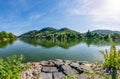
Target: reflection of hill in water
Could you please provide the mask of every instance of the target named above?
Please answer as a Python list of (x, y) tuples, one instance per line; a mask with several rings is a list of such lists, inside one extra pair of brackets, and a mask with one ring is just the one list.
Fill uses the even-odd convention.
[(5, 41), (1, 41), (0, 44), (0, 48), (4, 48), (8, 45), (12, 45), (13, 43), (16, 39), (10, 39), (12, 40)]
[[(83, 40), (85, 41), (81, 40), (61, 40), (63, 41), (57, 40), (46, 40), (32, 39), (20, 39), (26, 43), (31, 44), (35, 46), (39, 45), (43, 47), (49, 48), (57, 46), (61, 47), (65, 49), (67, 49), (80, 43), (86, 43), (89, 48), (90, 45), (101, 46), (110, 46), (110, 42), (106, 40)], [(120, 45), (120, 41), (115, 41), (116, 46), (117, 45)]]
[(31, 39), (20, 39), (26, 43), (31, 44), (35, 46), (39, 45), (44, 47), (49, 48), (57, 46), (67, 49), (80, 43), (82, 41), (80, 40), (66, 40), (68, 41), (64, 40), (60, 41), (61, 40), (45, 40)]

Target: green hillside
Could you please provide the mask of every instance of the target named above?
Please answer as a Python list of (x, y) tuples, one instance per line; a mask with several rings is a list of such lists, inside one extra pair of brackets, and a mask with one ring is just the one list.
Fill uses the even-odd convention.
[(70, 39), (68, 38), (72, 39), (77, 38), (81, 38), (81, 36), (82, 34), (73, 30), (72, 30), (68, 28), (54, 29), (56, 28), (46, 27), (48, 28), (44, 28), (38, 31), (36, 30), (31, 31), (23, 34), (18, 37), (25, 38), (34, 38), (45, 39), (43, 38), (50, 39), (54, 38), (61, 39)]
[(100, 39), (107, 40), (109, 39), (109, 35), (110, 35), (112, 39), (117, 40), (115, 39), (120, 40), (120, 32), (116, 31), (106, 30), (97, 30), (91, 31), (87, 30), (89, 31), (85, 33), (82, 33), (72, 30), (68, 28), (65, 28), (57, 29), (50, 27), (46, 27), (48, 28), (44, 28), (40, 30), (36, 30), (30, 31), (19, 36), (20, 38), (24, 38), (37, 39), (44, 39), (49, 40), (53, 39), (64, 40), (79, 39), (89, 40), (90, 39), (94, 39), (98, 40), (98, 39), (102, 40)]

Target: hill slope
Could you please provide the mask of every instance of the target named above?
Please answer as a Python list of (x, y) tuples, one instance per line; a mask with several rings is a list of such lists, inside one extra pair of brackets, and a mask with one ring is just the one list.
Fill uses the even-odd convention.
[[(79, 35), (80, 37), (80, 33), (75, 31), (68, 28), (64, 28), (58, 29), (60, 30), (50, 27), (46, 27), (48, 28), (44, 28), (38, 31), (39, 30), (36, 30), (30, 31), (19, 36), (19, 37), (24, 38), (44, 38), (42, 37), (47, 38), (64, 38), (62, 37), (68, 38), (66, 36), (69, 35), (67, 36), (71, 36), (71, 38), (75, 37), (75, 35)], [(68, 35), (66, 35), (66, 34), (67, 34)]]
[(48, 32), (46, 31), (50, 32), (54, 32), (59, 31), (57, 29), (50, 27), (46, 27), (48, 28), (44, 28), (39, 31), (40, 32)]
[(93, 33), (106, 34), (114, 34), (115, 33), (120, 34), (120, 31), (116, 31), (108, 30), (96, 30), (92, 31)]

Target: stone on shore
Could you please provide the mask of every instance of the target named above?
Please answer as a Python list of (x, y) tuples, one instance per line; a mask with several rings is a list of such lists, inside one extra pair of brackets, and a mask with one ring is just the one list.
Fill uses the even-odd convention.
[(53, 73), (54, 79), (64, 79), (65, 75), (61, 72), (56, 72), (58, 73)]
[(55, 67), (43, 67), (42, 70), (42, 72), (50, 73), (54, 72), (58, 72), (58, 69)]
[(64, 64), (63, 60), (59, 59), (57, 59), (52, 62), (58, 67)]
[(62, 68), (63, 69), (63, 73), (64, 73), (69, 76), (69, 75), (73, 75), (77, 73), (77, 71), (73, 69), (68, 65), (63, 65)]
[[(92, 71), (92, 73), (95, 72), (95, 73), (99, 72), (97, 73), (101, 72), (101, 67), (97, 68), (99, 67), (96, 67), (92, 68), (90, 63), (89, 63), (85, 61), (75, 61), (67, 60), (55, 59), (57, 60), (42, 61), (41, 62), (27, 63), (25, 64), (30, 64), (31, 66), (30, 68), (25, 71), (24, 70), (21, 74), (21, 79), (64, 79), (66, 75), (67, 76), (72, 76), (76, 75), (76, 78), (74, 79), (89, 79), (89, 75), (86, 73), (83, 72), (88, 71), (91, 73)], [(100, 79), (100, 78), (95, 76), (93, 79)], [(103, 73), (105, 73), (104, 70)], [(24, 63), (23, 65), (25, 65)]]
[(76, 69), (80, 67), (79, 63), (72, 62), (70, 65), (72, 68), (76, 68)]
[(42, 73), (44, 72), (40, 73), (39, 79), (54, 79), (52, 77), (52, 73)]
[(80, 74), (79, 77), (78, 75), (76, 79), (89, 79), (89, 76), (86, 74)]

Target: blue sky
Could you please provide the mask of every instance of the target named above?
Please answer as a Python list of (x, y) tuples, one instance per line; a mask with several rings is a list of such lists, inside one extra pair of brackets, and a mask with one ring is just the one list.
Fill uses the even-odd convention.
[(11, 32), (17, 35), (19, 35), (25, 32), (32, 30), (40, 30), (41, 28), (48, 27), (60, 28), (67, 27), (74, 30), (81, 32), (86, 32), (89, 28), (90, 30), (99, 29), (107, 29), (116, 30), (120, 31), (120, 7), (120, 0), (0, 0), (0, 31), (6, 31)]

